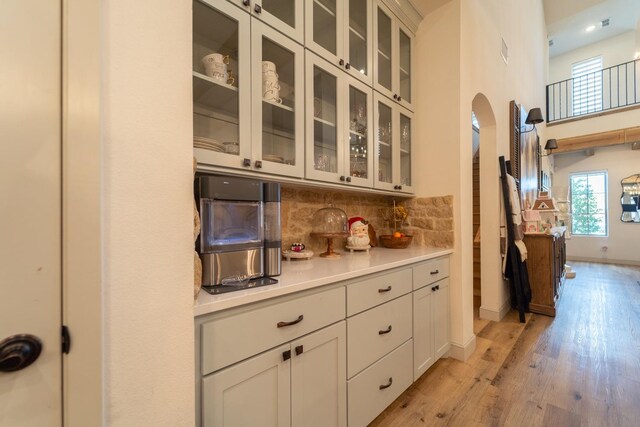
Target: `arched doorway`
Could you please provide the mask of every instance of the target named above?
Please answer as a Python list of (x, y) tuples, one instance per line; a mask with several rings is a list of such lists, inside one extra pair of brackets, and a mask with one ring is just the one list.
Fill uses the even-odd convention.
[[(480, 262), (475, 266), (478, 270), (479, 285), (478, 311), (479, 317), (491, 320), (499, 321), (509, 307), (505, 303), (508, 299), (508, 294), (502, 278), (499, 236), (499, 172), (497, 162), (498, 157), (496, 123), (495, 114), (487, 97), (479, 92), (472, 101), (472, 111), (477, 120), (478, 128), (478, 192), (482, 192), (482, 197), (477, 197), (479, 202), (477, 220), (478, 224), (478, 230), (473, 236), (474, 243), (478, 239), (477, 250)], [(469, 221), (473, 221), (474, 217), (473, 212), (469, 212)], [(473, 168), (473, 159), (466, 167)], [(473, 184), (467, 188), (472, 189)]]

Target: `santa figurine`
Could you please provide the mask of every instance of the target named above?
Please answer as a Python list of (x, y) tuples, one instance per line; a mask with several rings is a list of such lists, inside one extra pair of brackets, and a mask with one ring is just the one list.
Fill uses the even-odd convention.
[(360, 217), (353, 217), (348, 220), (349, 223), (350, 235), (347, 239), (347, 249), (356, 250), (368, 250), (370, 247), (370, 243), (368, 229), (368, 221)]

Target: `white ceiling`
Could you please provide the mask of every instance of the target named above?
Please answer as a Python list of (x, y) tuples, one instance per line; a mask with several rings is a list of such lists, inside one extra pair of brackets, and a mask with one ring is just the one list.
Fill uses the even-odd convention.
[[(630, 31), (637, 31), (640, 14), (640, 0), (543, 0), (547, 27), (548, 38), (553, 40), (554, 44), (549, 50), (549, 55), (553, 57), (584, 46)], [(611, 19), (608, 27), (598, 28), (590, 33), (586, 32), (586, 28), (591, 25), (596, 25), (604, 19)]]

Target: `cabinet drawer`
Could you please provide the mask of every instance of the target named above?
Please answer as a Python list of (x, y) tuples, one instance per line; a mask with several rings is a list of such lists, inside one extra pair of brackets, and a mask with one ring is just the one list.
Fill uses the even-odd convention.
[(449, 276), (449, 257), (443, 257), (430, 260), (414, 267), (413, 268), (413, 289), (415, 290), (435, 282)]
[[(201, 325), (202, 359), (202, 374), (207, 374), (280, 344), (291, 340), (345, 318), (345, 291), (343, 286), (329, 290), (288, 300), (226, 317), (212, 320)], [(294, 322), (287, 327), (280, 322)]]
[(412, 337), (412, 296), (409, 294), (353, 317), (347, 320), (347, 352), (348, 356), (347, 375), (350, 378), (407, 340)]
[(347, 285), (347, 316), (351, 316), (358, 313), (396, 298), (402, 295), (406, 294), (412, 290), (412, 270), (409, 268), (402, 270), (377, 276), (358, 282)]
[(412, 384), (412, 340), (410, 340), (355, 377), (348, 381), (348, 426), (365, 426), (369, 423), (397, 398), (400, 394)]

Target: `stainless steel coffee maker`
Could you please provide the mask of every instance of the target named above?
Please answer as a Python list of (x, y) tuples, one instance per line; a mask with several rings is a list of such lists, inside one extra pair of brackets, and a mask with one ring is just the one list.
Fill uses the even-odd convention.
[(202, 224), (201, 233), (196, 245), (202, 261), (203, 269), (203, 288), (211, 293), (219, 293), (276, 283), (271, 277), (281, 275), (281, 265), (280, 184), (264, 182), (245, 178), (203, 174), (196, 174), (195, 192)]

